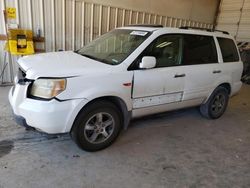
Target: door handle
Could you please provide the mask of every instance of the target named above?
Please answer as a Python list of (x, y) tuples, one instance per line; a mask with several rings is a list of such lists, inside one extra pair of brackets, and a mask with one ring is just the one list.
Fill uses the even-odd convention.
[(221, 73), (221, 70), (215, 70), (214, 69), (213, 74), (220, 73)]
[(183, 74), (176, 74), (174, 77), (174, 78), (185, 77), (187, 75)]

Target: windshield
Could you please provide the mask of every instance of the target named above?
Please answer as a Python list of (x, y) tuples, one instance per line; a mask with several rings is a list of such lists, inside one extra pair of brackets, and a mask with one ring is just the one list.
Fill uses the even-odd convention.
[(129, 56), (150, 34), (150, 32), (144, 31), (132, 30), (118, 29), (110, 32), (91, 42), (87, 45), (76, 52), (78, 53), (89, 58), (97, 60), (104, 63), (112, 65), (116, 65), (119, 64)]

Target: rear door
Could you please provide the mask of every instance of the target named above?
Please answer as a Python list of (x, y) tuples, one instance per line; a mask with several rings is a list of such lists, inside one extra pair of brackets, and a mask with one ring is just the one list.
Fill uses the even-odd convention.
[(209, 95), (210, 91), (214, 89), (216, 82), (221, 75), (222, 71), (219, 63), (218, 62), (218, 57), (215, 42), (213, 36), (200, 35), (185, 34), (183, 37), (183, 56), (182, 65), (186, 72), (185, 84), (183, 100), (188, 101), (186, 100), (196, 99), (202, 101)]

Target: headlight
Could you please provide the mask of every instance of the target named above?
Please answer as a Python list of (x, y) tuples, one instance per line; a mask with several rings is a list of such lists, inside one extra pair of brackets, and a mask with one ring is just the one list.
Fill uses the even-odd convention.
[(37, 97), (48, 99), (50, 99), (56, 96), (61, 93), (61, 92), (65, 90), (66, 86), (66, 79), (39, 79), (35, 80), (32, 86), (31, 90), (30, 95)]

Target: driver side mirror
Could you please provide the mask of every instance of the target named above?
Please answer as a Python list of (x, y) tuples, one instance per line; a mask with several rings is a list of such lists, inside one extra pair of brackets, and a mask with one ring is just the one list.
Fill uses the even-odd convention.
[(142, 59), (141, 63), (139, 64), (139, 68), (144, 69), (150, 69), (155, 67), (156, 65), (156, 58), (152, 56), (144, 56)]

